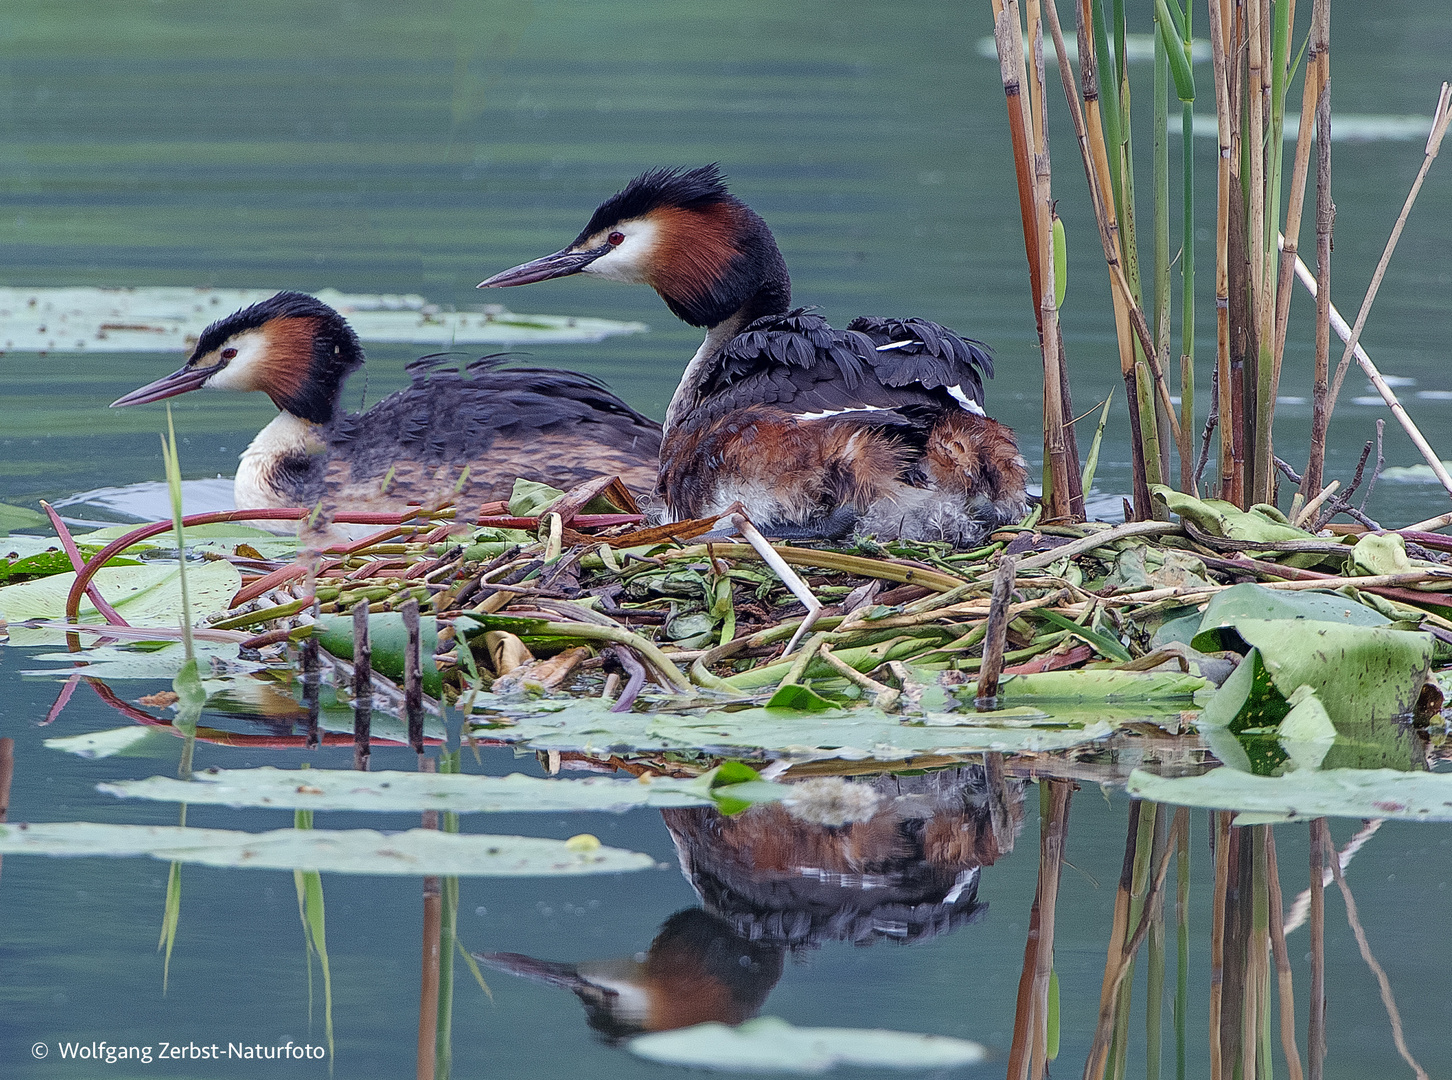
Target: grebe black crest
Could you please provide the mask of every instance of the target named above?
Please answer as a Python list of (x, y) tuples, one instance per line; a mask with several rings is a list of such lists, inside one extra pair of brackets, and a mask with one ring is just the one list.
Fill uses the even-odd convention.
[(707, 330), (706, 340), (688, 364), (667, 411), (658, 490), (670, 519), (711, 516), (739, 501), (759, 527), (778, 536), (839, 539), (853, 534), (974, 544), (995, 527), (1020, 520), (1027, 510), (1026, 471), (1011, 430), (982, 413), (983, 377), (993, 375), (988, 348), (924, 319), (857, 318), (842, 332), (808, 309), (792, 309), (789, 273), (770, 229), (756, 213), (729, 193), (717, 165), (692, 170), (651, 169), (600, 205), (571, 246), (482, 281), (481, 287), (505, 287), (579, 273), (654, 287), (678, 318)]
[(365, 362), (359, 339), (338, 312), (305, 293), (283, 292), (213, 323), (202, 333), (185, 367), (118, 399), (112, 407), (153, 402), (202, 387), (266, 392), (281, 412), (243, 451), (234, 487), (235, 504), (242, 509), (325, 505), (325, 509), (396, 509), (408, 502), (456, 501), (465, 506), (508, 497), (516, 476), (567, 489), (596, 476), (618, 475), (635, 492), (648, 495), (656, 480), (661, 428), (625, 404), (596, 379), (574, 372), (508, 365), (502, 356), (473, 361), (462, 374), (445, 356), (426, 357), (409, 365), (411, 384), (361, 414), (348, 414), (339, 405), (345, 378)]

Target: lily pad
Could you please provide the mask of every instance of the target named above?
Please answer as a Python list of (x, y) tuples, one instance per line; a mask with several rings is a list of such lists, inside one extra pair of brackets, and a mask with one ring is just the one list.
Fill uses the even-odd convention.
[(44, 527), (47, 523), (46, 515), (28, 508), (0, 502), (0, 535), (5, 535), (12, 529)]
[[(150, 564), (135, 566), (101, 568), (94, 579), (103, 596), (130, 625), (143, 627), (178, 626), (181, 616), (180, 574), (177, 564)], [(0, 588), (0, 616), (12, 621), (64, 618), (66, 596), (76, 576), (72, 572)], [(227, 610), (241, 583), (240, 572), (225, 560), (187, 564), (187, 581), (192, 617), (198, 621)], [(82, 621), (96, 621), (99, 614), (88, 599), (83, 599), (78, 612)]]
[(1383, 626), (1392, 621), (1371, 607), (1333, 592), (1271, 590), (1255, 584), (1243, 583), (1212, 596), (1201, 617), (1199, 627), (1191, 642), (1199, 650), (1208, 652), (1235, 647), (1234, 635), (1222, 633), (1222, 628), (1232, 628), (1242, 620), (1307, 620), (1359, 626)]
[[(1272, 685), (1281, 698), (1288, 699), (1302, 684), (1312, 686), (1337, 727), (1410, 715), (1430, 666), (1434, 641), (1430, 634), (1359, 625), (1341, 625), (1323, 621), (1237, 619), (1232, 629), (1243, 644), (1257, 650)], [(1239, 693), (1240, 685), (1233, 674), (1210, 704), (1201, 720), (1222, 723), (1226, 708), (1215, 703), (1234, 683)], [(1204, 633), (1194, 639), (1197, 649), (1213, 643)], [(1285, 712), (1266, 721), (1278, 724)]]
[[(180, 640), (152, 649), (127, 648), (113, 645), (86, 649), (75, 653), (42, 653), (32, 659), (68, 665), (64, 668), (22, 670), (21, 675), (68, 677), (82, 669), (87, 676), (109, 679), (174, 679), (180, 671), (185, 661), (185, 646)], [(235, 643), (198, 640), (194, 644), (194, 654), (205, 665), (214, 658), (224, 661), (231, 670), (238, 673), (263, 670), (265, 665), (238, 659), (238, 647)], [(84, 669), (73, 667), (78, 662), (84, 662)]]
[(656, 862), (649, 855), (587, 843), (514, 836), (463, 834), (421, 829), (391, 834), (370, 830), (312, 830), (282, 829), (261, 833), (180, 827), (70, 822), (0, 825), (0, 854), (68, 856), (147, 856), (168, 861), (260, 869), (300, 869), (353, 874), (521, 877), (607, 873), (651, 868)]
[(172, 756), (178, 740), (167, 730), (143, 725), (131, 725), (124, 727), (68, 736), (48, 738), (43, 742), (46, 748), (70, 753), (82, 758), (129, 757), (151, 758)]
[[(167, 287), (100, 288), (86, 287), (36, 288), (0, 287), (0, 335), (11, 352), (156, 352), (188, 350), (205, 326), (227, 313), (271, 297), (276, 290)], [(419, 295), (347, 294), (325, 288), (314, 295), (345, 315), (362, 341), (442, 345), (595, 342), (612, 335), (645, 332), (646, 324), (561, 315), (520, 315), (494, 304), (468, 312), (445, 312)]]
[(1299, 770), (1279, 777), (1260, 777), (1226, 767), (1197, 777), (1163, 778), (1136, 768), (1128, 779), (1128, 791), (1131, 796), (1178, 805), (1284, 815), (1286, 819), (1297, 820), (1325, 816), (1432, 821), (1452, 821), (1452, 775), (1380, 769)]
[(840, 1064), (904, 1070), (933, 1070), (978, 1063), (987, 1058), (987, 1048), (976, 1042), (949, 1037), (876, 1029), (796, 1027), (776, 1017), (759, 1017), (735, 1027), (716, 1022), (638, 1036), (627, 1044), (632, 1053), (653, 1061), (719, 1071), (821, 1073)]
[[(948, 727), (902, 723), (898, 717), (869, 706), (810, 713), (760, 708), (699, 714), (645, 713), (613, 713), (598, 699), (540, 703), (520, 714), (514, 702), (481, 696), (475, 708), (491, 707), (504, 721), (511, 711), (517, 717), (511, 725), (475, 730), (476, 735), (538, 749), (623, 753), (629, 752), (692, 751), (738, 756), (744, 753), (804, 760), (901, 760), (924, 754), (976, 754), (984, 751), (1040, 752), (1077, 746), (1109, 734), (1109, 725), (1066, 729), (1058, 724), (1023, 729), (959, 723), (969, 714), (929, 713), (928, 722), (944, 716), (952, 726)], [(486, 722), (476, 712), (475, 723)]]
[(623, 812), (631, 809), (708, 806), (723, 798), (739, 802), (776, 801), (791, 795), (791, 786), (758, 781), (753, 771), (745, 782), (716, 785), (714, 772), (691, 779), (622, 780), (606, 777), (548, 779), (517, 774), (501, 777), (385, 771), (359, 773), (349, 770), (282, 770), (266, 767), (246, 770), (220, 770), (195, 774), (191, 782), (161, 776), (96, 785), (99, 791), (121, 797), (198, 804), (291, 809), (408, 812), (560, 812), (585, 811)]

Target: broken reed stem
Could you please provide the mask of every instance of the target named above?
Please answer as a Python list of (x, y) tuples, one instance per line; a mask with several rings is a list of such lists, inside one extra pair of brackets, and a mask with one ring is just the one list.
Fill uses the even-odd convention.
[(368, 771), (371, 751), (371, 700), (372, 690), (371, 647), (369, 635), (369, 602), (365, 597), (355, 605), (352, 612), (354, 641), (353, 646), (354, 740), (355, 747), (354, 768), (359, 771)]
[(1329, 14), (1330, 0), (1319, 0), (1313, 11), (1312, 46), (1318, 68), (1317, 79), (1318, 94), (1316, 108), (1317, 190), (1316, 211), (1317, 293), (1316, 301), (1315, 354), (1312, 393), (1312, 425), (1307, 467), (1299, 491), (1304, 500), (1322, 487), (1326, 433), (1328, 424), (1330, 305), (1330, 257), (1334, 210), (1330, 189), (1331, 115), (1330, 111)]
[(402, 607), (401, 612), (406, 638), (404, 662), (404, 694), (409, 744), (417, 754), (424, 754), (421, 660), (421, 638), (418, 601), (411, 597)]
[[(307, 711), (306, 732), (306, 744), (308, 749), (317, 749), (321, 744), (320, 717), (320, 684), (321, 678), (318, 640), (311, 633), (303, 642), (301, 648), (302, 690), (303, 704)], [(319, 610), (315, 601), (312, 611), (315, 620)]]
[(1399, 1054), (1413, 1071), (1418, 1080), (1428, 1080), (1428, 1074), (1412, 1055), (1406, 1044), (1402, 1022), (1386, 972), (1373, 955), (1358, 913), (1355, 901), (1343, 874), (1338, 856), (1330, 841), (1328, 829), (1321, 836), (1323, 857), (1330, 862), (1332, 872), (1345, 904), (1348, 922), (1356, 938), (1361, 956), (1377, 980), (1381, 998), (1389, 1018), (1394, 1043)]
[[(442, 893), (440, 876), (426, 876), (423, 880), (423, 916), (421, 973), (417, 1052), (417, 1080), (436, 1080), (437, 1038), (439, 1008), (442, 923)], [(438, 829), (438, 811), (428, 811), (423, 814), (423, 828)], [(432, 758), (419, 757), (419, 772), (430, 773), (436, 771), (436, 764)]]
[(1323, 1068), (1326, 1051), (1325, 1028), (1326, 999), (1325, 994), (1324, 876), (1326, 871), (1326, 854), (1330, 846), (1329, 830), (1326, 818), (1315, 818), (1310, 823), (1310, 870), (1309, 881), (1310, 901), (1311, 971), (1308, 1031), (1308, 1080), (1323, 1080)]
[(996, 707), (999, 679), (1002, 669), (1007, 630), (1010, 619), (1009, 612), (1016, 572), (1016, 559), (1012, 556), (1003, 556), (994, 580), (992, 597), (984, 641), (983, 660), (974, 704), (979, 711), (987, 711)]
[(1266, 841), (1267, 878), (1269, 891), (1270, 923), (1270, 938), (1278, 980), (1279, 1020), (1282, 1049), (1288, 1064), (1289, 1080), (1303, 1080), (1303, 1072), (1295, 1037), (1295, 1017), (1293, 977), (1284, 931), (1284, 913), (1282, 892), (1279, 878), (1273, 827), (1267, 826)]
[[(1376, 389), (1446, 491), (1452, 496), (1452, 476), (1395, 394), (1361, 344), (1357, 342), (1354, 346), (1354, 357), (1370, 382)], [(1315, 299), (1319, 293), (1315, 277), (1303, 261), (1297, 255), (1293, 260), (1288, 258), (1287, 264), (1294, 263), (1293, 272)], [(1343, 341), (1350, 341), (1351, 330), (1334, 303), (1328, 305), (1331, 327)], [(1417, 531), (1418, 525), (1407, 527)]]
[(1432, 128), (1426, 144), (1423, 161), (1392, 230), (1362, 303), (1334, 379), (1330, 387), (1326, 410), (1328, 420), (1334, 411), (1336, 400), (1371, 308), (1381, 285), (1386, 269), (1423, 182), (1438, 153), (1452, 115), (1448, 105), (1452, 103), (1452, 87), (1444, 81), (1440, 91)]

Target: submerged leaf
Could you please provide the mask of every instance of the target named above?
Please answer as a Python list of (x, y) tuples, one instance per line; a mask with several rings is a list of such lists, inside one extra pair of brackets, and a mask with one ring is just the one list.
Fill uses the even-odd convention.
[(942, 1069), (981, 1062), (988, 1056), (982, 1044), (956, 1038), (878, 1029), (827, 1028), (798, 1028), (776, 1017), (759, 1017), (735, 1027), (716, 1022), (638, 1036), (626, 1044), (633, 1054), (658, 1062), (722, 1071), (820, 1073), (840, 1064), (909, 1070)]
[(520, 877), (590, 874), (645, 869), (656, 865), (649, 855), (605, 847), (589, 852), (572, 851), (563, 841), (514, 836), (454, 834), (424, 828), (389, 834), (370, 830), (314, 830), (282, 829), (261, 833), (180, 827), (68, 822), (0, 825), (0, 853), (63, 856), (148, 856), (173, 862), (261, 869), (310, 869), (322, 872), (408, 876), (437, 875)]

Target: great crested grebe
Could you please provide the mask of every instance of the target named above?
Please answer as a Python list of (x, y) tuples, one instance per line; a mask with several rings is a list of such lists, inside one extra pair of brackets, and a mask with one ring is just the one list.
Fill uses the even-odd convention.
[(653, 287), (682, 321), (707, 330), (707, 338), (687, 366), (666, 413), (658, 490), (671, 520), (719, 514), (738, 500), (761, 529), (779, 536), (838, 538), (851, 534), (974, 543), (995, 527), (1020, 520), (1027, 510), (1025, 465), (1010, 429), (982, 414), (982, 374), (993, 374), (988, 349), (924, 319), (857, 318), (841, 332), (807, 309), (792, 310), (789, 273), (769, 227), (756, 213), (729, 193), (717, 165), (694, 170), (649, 170), (599, 206), (580, 235), (566, 249), (492, 276), (480, 288), (520, 285), (578, 273)]
[(468, 364), (467, 379), (432, 356), (409, 364), (412, 383), (361, 414), (346, 414), (339, 405), (344, 379), (365, 362), (358, 337), (339, 313), (306, 293), (282, 292), (214, 323), (203, 332), (184, 368), (113, 401), (112, 407), (153, 402), (202, 387), (263, 391), (282, 412), (243, 451), (233, 488), (237, 508), (312, 507), (323, 501), (326, 509), (396, 508), (406, 502), (445, 499), (465, 504), (508, 498), (516, 476), (568, 489), (596, 476), (619, 476), (636, 494), (649, 494), (655, 483), (661, 434), (659, 425), (632, 409), (592, 377), (568, 371), (502, 366), (496, 357)]

